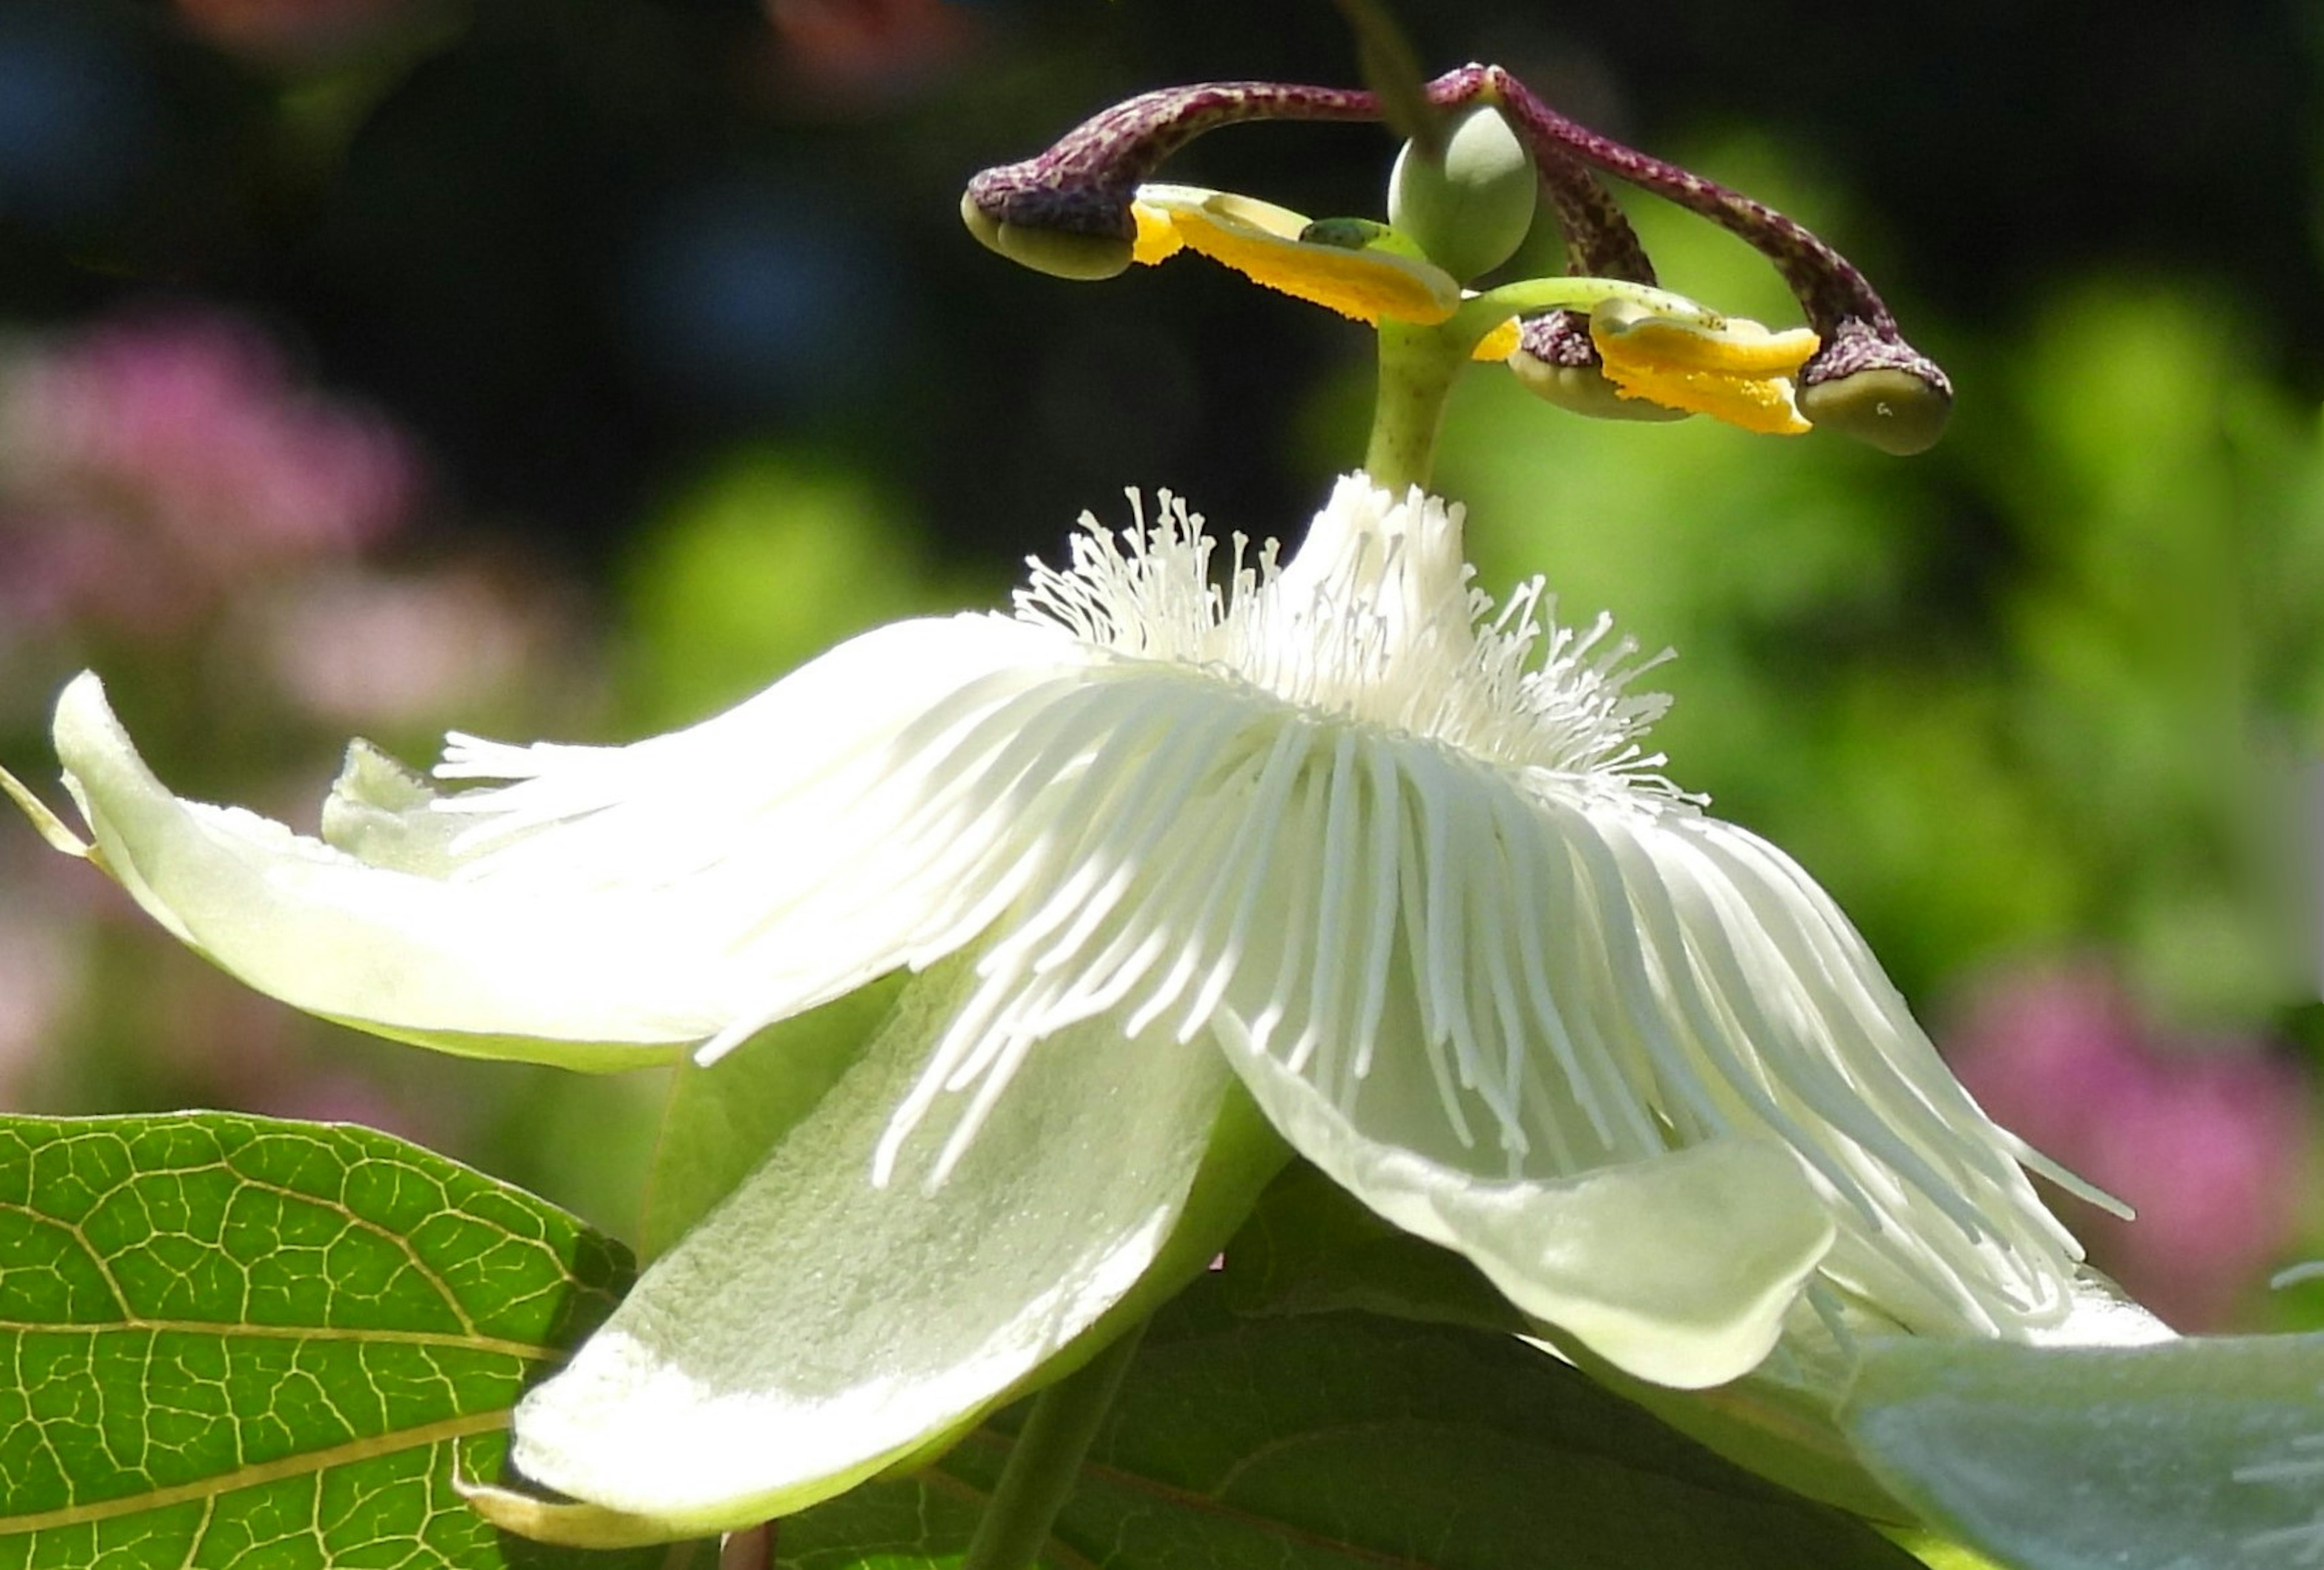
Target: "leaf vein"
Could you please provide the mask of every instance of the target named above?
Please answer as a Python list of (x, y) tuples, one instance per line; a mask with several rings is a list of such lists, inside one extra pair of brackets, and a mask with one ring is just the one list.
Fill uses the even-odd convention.
[(513, 1408), (463, 1416), (240, 1468), (232, 1472), (163, 1489), (26, 1515), (0, 1518), (0, 1537), (109, 1519), (195, 1501), (213, 1501), (220, 1495), (411, 1448), (493, 1430), (507, 1426)]
[(104, 1334), (152, 1332), (219, 1336), (228, 1340), (265, 1339), (396, 1344), (451, 1348), (500, 1354), (531, 1362), (559, 1360), (567, 1354), (559, 1350), (533, 1344), (475, 1334), (371, 1327), (272, 1325), (244, 1323), (151, 1319), (132, 1316), (95, 1324), (0, 1320), (0, 1334)]

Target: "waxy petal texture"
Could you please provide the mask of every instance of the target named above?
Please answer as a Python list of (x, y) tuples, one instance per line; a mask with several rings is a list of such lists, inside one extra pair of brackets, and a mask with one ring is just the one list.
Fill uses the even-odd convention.
[(1572, 1335), (1622, 1371), (1665, 1386), (1691, 1389), (1726, 1382), (1756, 1367), (1781, 1334), (1784, 1316), (1827, 1253), (1835, 1233), (1829, 1211), (1793, 1155), (1776, 1144), (1730, 1140), (1561, 1179), (1490, 1181), (1366, 1136), (1309, 1086), (1264, 1056), (1237, 1056), (1257, 1100), (1302, 1155), (1404, 1231), (1462, 1252), (1521, 1310)]
[(1461, 303), (1462, 289), (1452, 276), (1422, 257), (1306, 241), (1300, 237), (1308, 222), (1304, 216), (1253, 198), (1185, 186), (1151, 185), (1139, 188), (1135, 210), (1139, 230), (1135, 259), (1151, 264), (1175, 254), (1181, 246), (1210, 257), (1268, 287), (1366, 322), (1392, 319), (1430, 324), (1445, 320)]
[(885, 1186), (870, 1182), (872, 1153), (966, 984), (965, 963), (921, 977), (868, 1054), (728, 1200), (649, 1270), (620, 1309), (566, 1369), (527, 1398), (517, 1416), (514, 1459), (530, 1476), (558, 1490), (692, 1532), (748, 1524), (833, 1494), (988, 1408), (1081, 1335), (1139, 1284), (1178, 1221), (1232, 1078), (1213, 1051), (1128, 1043), (1104, 1027), (1067, 1030), (1038, 1046), (973, 1143), (938, 1187), (923, 1182), (947, 1140), (942, 1111), (918, 1128)]
[(311, 1012), (447, 1050), (595, 1068), (628, 1067), (809, 1007), (916, 958), (918, 935), (973, 901), (972, 891), (937, 890), (881, 864), (899, 826), (923, 806), (909, 760), (931, 713), (974, 717), (977, 697), (949, 711), (948, 700), (1072, 659), (1060, 640), (994, 616), (901, 623), (851, 641), (741, 707), (691, 729), (626, 747), (503, 747), (456, 737), (439, 775), (518, 781), (442, 797), (360, 748), (323, 817), (327, 844), (250, 813), (178, 799), (146, 768), (92, 675), (76, 680), (59, 701), (56, 745), (104, 864), (171, 932), (255, 988)]

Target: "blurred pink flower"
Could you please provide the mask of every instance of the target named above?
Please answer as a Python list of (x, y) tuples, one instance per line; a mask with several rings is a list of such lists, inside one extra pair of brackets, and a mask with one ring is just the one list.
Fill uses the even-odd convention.
[(335, 728), (428, 723), (518, 686), (549, 653), (560, 631), (540, 596), (527, 601), (481, 567), (466, 567), (420, 576), (391, 577), (356, 571), (336, 572), (298, 583), (259, 613), (256, 635), (276, 684), (305, 714)]
[(363, 1075), (322, 1066), (308, 1066), (304, 1071), (257, 1087), (247, 1101), (236, 1104), (265, 1115), (314, 1122), (355, 1123), (420, 1142), (444, 1142), (443, 1131), (405, 1102)]
[(411, 23), (417, 14), (437, 8), (420, 0), (174, 0), (177, 10), (191, 28), (219, 47), (263, 64), (290, 68), (330, 66)]
[(60, 923), (36, 904), (0, 902), (0, 1109), (19, 1109), (27, 1104), (27, 1090), (64, 1019), (79, 997), (85, 964), (80, 931)]
[(972, 17), (954, 0), (764, 0), (767, 15), (779, 43), (791, 89), (808, 97), (850, 104), (879, 103), (904, 97), (964, 58), (975, 35)]
[(0, 581), (17, 616), (46, 624), (80, 615), (146, 634), (173, 631), (233, 586), (286, 564), (355, 551), (401, 522), (417, 493), (418, 466), (409, 442), (385, 420), (300, 386), (274, 345), (251, 323), (226, 314), (181, 312), (125, 316), (19, 361), (0, 382)]
[(1996, 1120), (2136, 1208), (2140, 1219), (2127, 1224), (2071, 1199), (2072, 1223), (2103, 1268), (2164, 1319), (2183, 1331), (2216, 1330), (2292, 1241), (2312, 1134), (2308, 1084), (2298, 1065), (2255, 1040), (2174, 1039), (2151, 1025), (2116, 979), (2098, 965), (2023, 970), (1986, 985), (1942, 1039), (1959, 1076)]

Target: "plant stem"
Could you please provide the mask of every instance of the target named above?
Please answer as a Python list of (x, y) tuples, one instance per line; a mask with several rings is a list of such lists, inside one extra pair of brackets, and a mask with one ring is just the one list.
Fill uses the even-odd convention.
[(1379, 324), (1379, 362), (1374, 418), (1363, 468), (1376, 484), (1398, 495), (1413, 485), (1427, 489), (1448, 395), (1466, 361), (1468, 345), (1435, 328), (1385, 319)]
[(1081, 1368), (1041, 1391), (1027, 1418), (962, 1563), (961, 1570), (1032, 1570), (1050, 1528), (1077, 1480), (1080, 1464), (1132, 1361), (1144, 1329), (1142, 1324), (1124, 1333)]
[(1662, 317), (1710, 328), (1724, 327), (1726, 319), (1684, 296), (1626, 280), (1562, 276), (1507, 283), (1467, 300), (1452, 316), (1433, 327), (1386, 319), (1379, 322), (1379, 367), (1374, 414), (1364, 468), (1376, 484), (1397, 494), (1414, 485), (1428, 489), (1449, 392), (1488, 331), (1515, 316), (1556, 308), (1587, 310), (1608, 300), (1628, 300)]

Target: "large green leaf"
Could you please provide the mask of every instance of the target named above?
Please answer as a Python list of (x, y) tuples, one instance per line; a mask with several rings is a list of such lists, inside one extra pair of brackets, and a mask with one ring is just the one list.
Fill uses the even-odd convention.
[(384, 1567), (470, 1570), (584, 1565), (633, 1570), (694, 1563), (692, 1546), (615, 1556), (581, 1555), (503, 1537), (466, 1508), (454, 1480), (497, 1478), (509, 1410), (529, 1379), (604, 1316), (628, 1281), (626, 1251), (540, 1200), (386, 1135), (360, 1128), (195, 1113), (88, 1121), (0, 1117), (0, 1570)]
[(1901, 1340), (1873, 1349), (1843, 1416), (1868, 1464), (1932, 1524), (2017, 1570), (2277, 1570), (2324, 1562), (2324, 1334), (2193, 1338), (2136, 1347), (2043, 1348), (1997, 1343), (1935, 1344)]
[(1914, 1519), (1911, 1510), (1884, 1491), (1858, 1459), (1836, 1417), (1836, 1405), (1852, 1373), (1853, 1359), (1807, 1304), (1795, 1305), (1784, 1339), (1761, 1366), (1742, 1378), (1707, 1390), (1675, 1390), (1627, 1375), (1550, 1326), (1526, 1322), (1465, 1258), (1396, 1229), (1309, 1165), (1301, 1162), (1277, 1179), (1228, 1250), (1232, 1263), (1223, 1278), (1231, 1307), (1246, 1315), (1292, 1315), (1356, 1309), (1396, 1318), (1509, 1334), (1532, 1333), (1554, 1344), (1596, 1381), (1710, 1448), (1782, 1487), (1875, 1520), (1900, 1526)]
[[(1052, 1570), (1114, 1565), (1166, 1570), (1917, 1570), (1913, 1558), (1852, 1518), (1781, 1491), (1720, 1460), (1551, 1357), (1507, 1336), (1349, 1313), (1254, 1321), (1231, 1315), (1217, 1281), (1200, 1283), (1157, 1319), (1053, 1534)], [(874, 1484), (779, 1524), (779, 1563), (796, 1570), (915, 1570), (958, 1555), (1010, 1450), (1009, 1425), (998, 1422), (973, 1434), (936, 1466), (913, 1477)]]
[(1308, 1162), (1296, 1161), (1276, 1179), (1229, 1247), (1233, 1267), (1222, 1277), (1228, 1301), (1236, 1313), (1251, 1316), (1287, 1316), (1353, 1309), (1397, 1318), (1515, 1334), (1536, 1330), (1464, 1256), (1405, 1232), (1379, 1215)]

